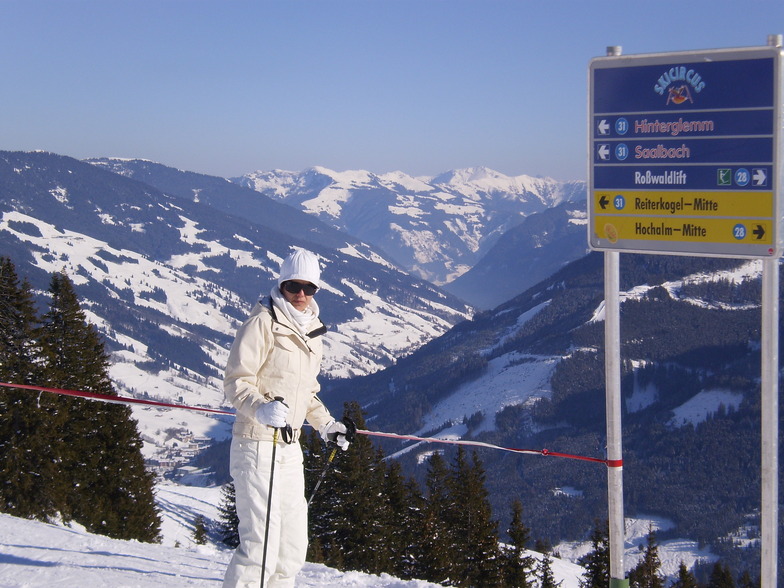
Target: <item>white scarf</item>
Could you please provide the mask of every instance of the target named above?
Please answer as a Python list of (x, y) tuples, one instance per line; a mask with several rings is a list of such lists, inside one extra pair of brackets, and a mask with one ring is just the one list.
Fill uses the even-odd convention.
[(275, 305), (299, 331), (301, 335), (305, 335), (310, 331), (309, 327), (314, 320), (318, 318), (319, 314), (319, 308), (315, 299), (311, 299), (308, 306), (302, 311), (297, 310), (285, 299), (278, 286), (274, 286), (271, 291), (270, 295)]

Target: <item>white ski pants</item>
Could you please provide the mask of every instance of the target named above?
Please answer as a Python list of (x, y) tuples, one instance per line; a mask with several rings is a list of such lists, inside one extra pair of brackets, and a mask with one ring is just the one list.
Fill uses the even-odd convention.
[[(229, 564), (223, 583), (224, 588), (257, 587), (261, 585), (262, 563), (264, 556), (264, 541), (273, 445), (271, 441), (258, 441), (236, 437), (232, 440), (230, 458), (230, 471), (235, 487), (240, 543)], [(307, 550), (307, 504), (305, 495), (302, 451), (298, 442), (289, 445), (280, 440), (277, 447), (274, 474), (264, 584), (264, 588), (294, 587), (295, 577), (304, 564)]]

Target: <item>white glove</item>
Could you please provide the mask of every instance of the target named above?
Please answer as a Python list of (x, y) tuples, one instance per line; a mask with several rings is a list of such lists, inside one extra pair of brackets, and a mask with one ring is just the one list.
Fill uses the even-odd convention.
[(332, 420), (332, 421), (321, 427), (319, 431), (322, 438), (326, 443), (332, 442), (336, 443), (344, 452), (349, 448), (350, 443), (346, 436), (347, 428), (343, 422)]
[(289, 410), (288, 406), (283, 402), (278, 400), (264, 403), (257, 408), (255, 416), (257, 421), (262, 424), (268, 425), (275, 428), (282, 428), (286, 426), (287, 422), (286, 420)]

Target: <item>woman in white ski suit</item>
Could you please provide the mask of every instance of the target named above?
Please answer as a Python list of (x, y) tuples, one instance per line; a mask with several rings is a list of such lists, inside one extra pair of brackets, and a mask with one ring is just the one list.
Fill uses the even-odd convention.
[[(318, 317), (319, 310), (313, 296), (319, 285), (320, 273), (317, 257), (309, 251), (298, 249), (283, 261), (278, 281), (268, 297), (256, 304), (249, 317), (238, 330), (228, 358), (224, 381), (224, 390), (227, 398), (236, 409), (230, 459), (230, 471), (235, 487), (240, 543), (229, 564), (223, 583), (224, 588), (252, 586), (293, 587), (296, 575), (304, 564), (307, 550), (307, 507), (304, 484), (303, 458), (299, 442), (301, 428), (305, 419), (325, 438), (335, 441), (345, 450), (348, 446), (345, 424), (336, 421), (316, 395), (320, 388), (317, 381), (322, 355), (321, 335), (327, 330)], [(270, 488), (274, 436), (277, 428), (279, 432), (275, 451), (274, 488)], [(287, 424), (291, 427), (291, 439), (283, 439)], [(270, 490), (273, 496), (269, 514), (266, 508)], [(265, 556), (265, 531), (268, 523), (269, 529)], [(262, 582), (262, 562), (266, 556), (266, 567)]]

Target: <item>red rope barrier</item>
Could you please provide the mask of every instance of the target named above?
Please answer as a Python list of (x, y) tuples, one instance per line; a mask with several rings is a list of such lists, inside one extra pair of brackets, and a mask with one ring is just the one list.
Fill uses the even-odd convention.
[[(471, 446), (522, 454), (526, 454), (557, 457), (605, 464), (608, 467), (623, 467), (623, 460), (610, 460), (550, 451), (546, 449), (539, 450), (511, 448), (478, 441), (456, 439), (443, 439), (432, 437), (420, 437), (412, 435), (403, 435), (358, 429), (355, 433), (371, 436), (428, 443), (436, 443)], [(181, 409), (233, 416), (234, 412), (216, 409), (155, 401), (130, 397), (108, 395), (96, 393), (21, 384), (13, 384), (0, 382), (0, 387), (15, 388), (39, 391), (117, 404), (139, 404), (162, 408), (172, 408)]]
[(16, 388), (40, 391), (75, 397), (79, 397), (94, 400), (117, 404), (137, 404), (148, 405), (163, 408), (174, 408), (228, 415), (234, 415), (233, 412), (215, 409), (200, 407), (196, 407), (180, 404), (168, 403), (130, 397), (117, 396), (88, 392), (29, 385), (4, 383), (0, 382), (0, 386), (12, 388)]
[(589, 457), (551, 451), (547, 449), (537, 450), (505, 447), (479, 441), (442, 439), (431, 437), (424, 438), (411, 435), (400, 435), (396, 434), (375, 432), (358, 429), (356, 433), (365, 435), (423, 442), (473, 446), (516, 453), (558, 457), (606, 464), (609, 467), (622, 467), (622, 460), (607, 460), (599, 458)]

